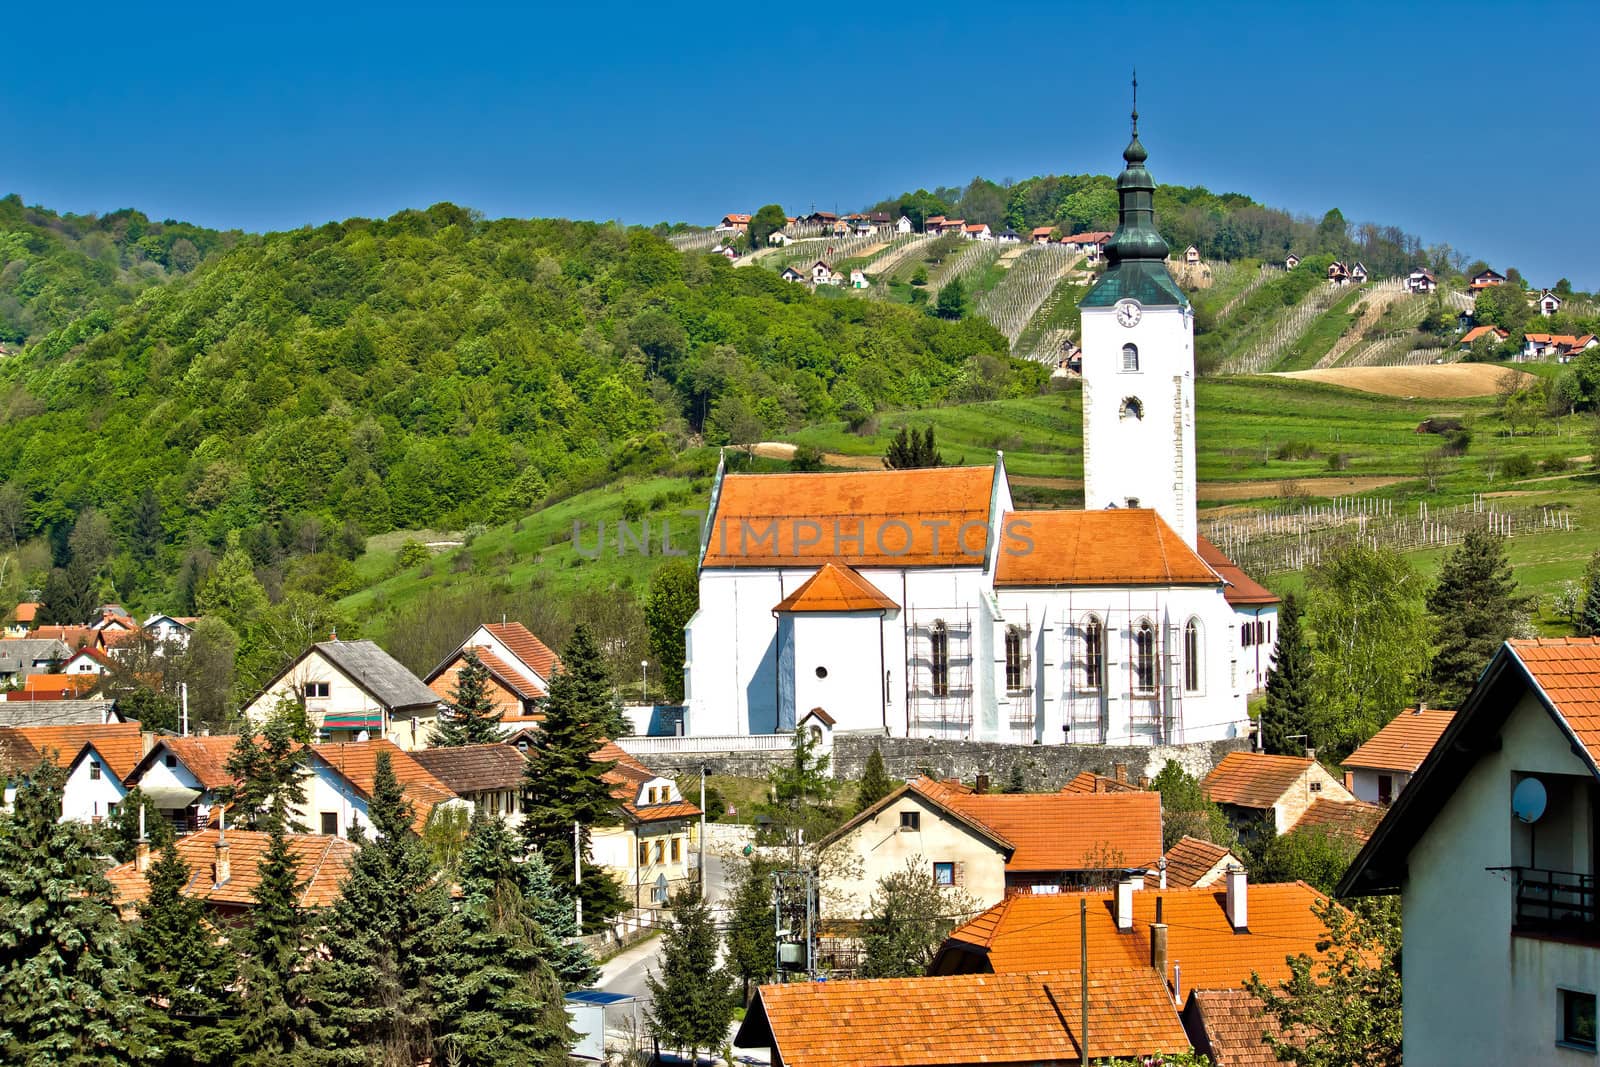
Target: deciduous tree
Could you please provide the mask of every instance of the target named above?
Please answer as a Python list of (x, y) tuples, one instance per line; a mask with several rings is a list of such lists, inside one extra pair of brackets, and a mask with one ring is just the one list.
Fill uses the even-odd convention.
[(917, 855), (907, 860), (905, 867), (881, 878), (871, 898), (870, 915), (862, 930), (862, 976), (870, 978), (916, 977), (925, 974), (938, 949), (955, 925), (979, 911), (978, 906), (964, 890), (954, 886), (941, 886), (936, 880), (932, 863)]
[(1236, 838), (1220, 807), (1205, 796), (1198, 780), (1188, 773), (1175, 761), (1169, 760), (1151, 783), (1153, 789), (1161, 794), (1163, 825), (1163, 850), (1169, 849), (1185, 835), (1231, 848), (1237, 846)]
[(237, 632), (245, 632), (268, 605), (266, 593), (256, 577), (250, 556), (241, 546), (238, 530), (229, 531), (224, 554), (212, 572), (199, 587), (196, 606), (201, 615), (217, 615)]
[(685, 627), (700, 605), (697, 566), (687, 559), (674, 559), (663, 563), (652, 575), (644, 612), (649, 632), (649, 647), (659, 673), (669, 703), (680, 703), (683, 698), (683, 671), (685, 659)]

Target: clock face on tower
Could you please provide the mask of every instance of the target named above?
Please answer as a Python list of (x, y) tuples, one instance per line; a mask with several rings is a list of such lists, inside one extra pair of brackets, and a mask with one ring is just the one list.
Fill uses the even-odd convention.
[(1142, 308), (1138, 302), (1130, 298), (1119, 301), (1115, 304), (1116, 318), (1119, 324), (1127, 328), (1132, 328), (1138, 324), (1142, 316)]

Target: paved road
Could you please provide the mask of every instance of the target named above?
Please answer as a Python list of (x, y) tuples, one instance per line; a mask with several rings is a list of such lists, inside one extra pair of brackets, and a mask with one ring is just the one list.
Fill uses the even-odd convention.
[[(659, 958), (661, 939), (657, 937), (626, 950), (603, 965), (598, 988), (608, 992), (639, 996), (641, 1012), (649, 1008), (649, 993), (645, 978), (648, 971), (659, 968)], [(714, 918), (721, 924), (726, 916), (721, 910), (728, 890), (723, 860), (712, 851), (706, 855), (707, 877), (707, 894), (712, 906)]]

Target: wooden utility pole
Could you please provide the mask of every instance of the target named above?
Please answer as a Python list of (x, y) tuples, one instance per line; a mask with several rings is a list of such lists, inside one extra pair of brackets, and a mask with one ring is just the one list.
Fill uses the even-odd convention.
[(1089, 990), (1087, 960), (1087, 900), (1084, 896), (1080, 901), (1080, 967), (1081, 1029), (1080, 1039), (1081, 1051), (1081, 1062), (1086, 1065), (1090, 1062), (1088, 1034), (1089, 1021)]

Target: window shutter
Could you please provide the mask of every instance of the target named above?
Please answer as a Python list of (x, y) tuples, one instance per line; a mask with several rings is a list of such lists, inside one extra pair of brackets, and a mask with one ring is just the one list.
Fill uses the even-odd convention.
[(952, 885), (956, 887), (961, 887), (965, 885), (965, 865), (964, 861), (956, 861), (953, 865), (954, 871)]

